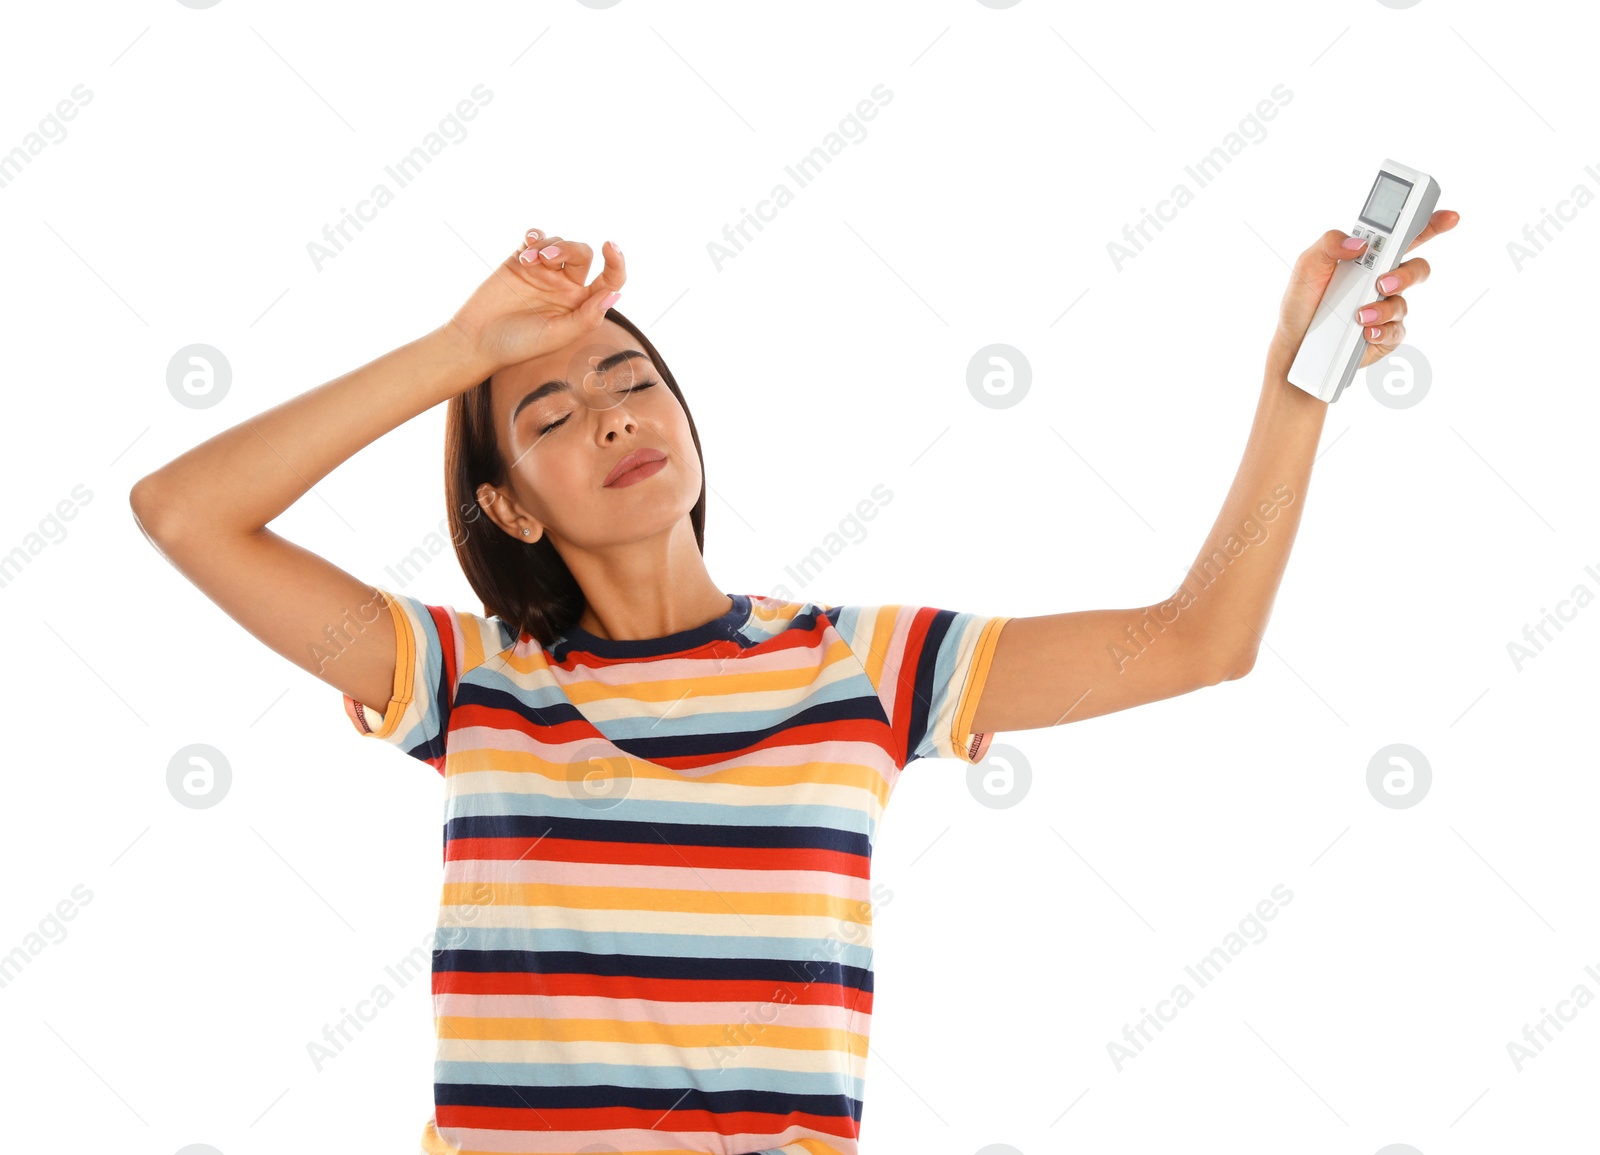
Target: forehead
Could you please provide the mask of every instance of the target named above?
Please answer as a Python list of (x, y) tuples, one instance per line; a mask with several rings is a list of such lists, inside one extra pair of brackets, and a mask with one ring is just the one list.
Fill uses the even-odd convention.
[(636, 338), (613, 322), (605, 320), (597, 329), (565, 347), (498, 371), (492, 379), (492, 407), (503, 417), (530, 403), (530, 396), (539, 400), (570, 393), (557, 387), (564, 382), (580, 395), (585, 388), (610, 387), (648, 374), (653, 367), (651, 360)]

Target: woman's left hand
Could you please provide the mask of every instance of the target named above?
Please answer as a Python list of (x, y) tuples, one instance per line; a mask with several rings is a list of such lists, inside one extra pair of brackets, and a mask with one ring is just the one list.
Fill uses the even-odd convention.
[[(1280, 317), (1269, 354), (1269, 363), (1285, 375), (1292, 364), (1326, 288), (1341, 260), (1359, 259), (1368, 252), (1365, 244), (1352, 249), (1343, 247), (1349, 235), (1338, 230), (1330, 230), (1298, 258), (1280, 307)], [(1360, 365), (1364, 367), (1392, 353), (1404, 341), (1407, 304), (1402, 292), (1428, 278), (1430, 266), (1424, 258), (1405, 259), (1378, 282), (1378, 289), (1385, 297), (1359, 305), (1355, 319), (1361, 321), (1366, 345)], [(1452, 210), (1438, 210), (1408, 248), (1407, 253), (1437, 235), (1455, 227), (1461, 216)]]

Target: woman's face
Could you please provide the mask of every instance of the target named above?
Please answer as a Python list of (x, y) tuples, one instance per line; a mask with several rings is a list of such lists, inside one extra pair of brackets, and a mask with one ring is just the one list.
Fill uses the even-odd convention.
[[(508, 466), (508, 477), (492, 510), (498, 522), (520, 541), (529, 542), (548, 532), (553, 542), (590, 549), (636, 541), (667, 531), (691, 512), (701, 493), (701, 471), (686, 413), (638, 342), (616, 322), (607, 321), (573, 345), (496, 372), (489, 387), (500, 450)], [(663, 463), (618, 479), (632, 484), (607, 484), (608, 475), (629, 455), (640, 449), (665, 454)], [(495, 487), (484, 485), (478, 491), (479, 502), (495, 501)]]

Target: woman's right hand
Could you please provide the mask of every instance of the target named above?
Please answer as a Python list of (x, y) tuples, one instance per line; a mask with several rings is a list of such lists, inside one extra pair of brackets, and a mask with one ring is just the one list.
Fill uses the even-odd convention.
[(611, 242), (605, 242), (602, 272), (590, 286), (585, 284), (594, 251), (584, 243), (546, 236), (538, 229), (529, 229), (520, 248), (499, 265), (452, 317), (452, 322), (494, 370), (518, 363), (562, 347), (598, 327), (607, 309), (614, 304), (626, 279), (621, 251)]

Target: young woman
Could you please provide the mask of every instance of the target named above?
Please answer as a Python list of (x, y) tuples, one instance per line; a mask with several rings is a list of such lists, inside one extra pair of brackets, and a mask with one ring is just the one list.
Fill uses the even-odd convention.
[[(626, 278), (622, 253), (611, 243), (590, 285), (591, 247), (534, 230), (444, 325), (383, 357), (215, 436), (138, 482), (130, 501), (148, 538), (204, 593), (270, 648), (340, 691), (353, 727), (431, 765), (446, 781), (445, 865), (432, 977), (437, 1039), (434, 1111), (422, 1133), (425, 1152), (668, 1152), (857, 1155), (872, 1004), (870, 857), (877, 825), (902, 769), (920, 757), (981, 761), (992, 733), (1052, 726), (1186, 693), (1249, 672), (1294, 539), (1327, 406), (1284, 379), (1336, 262), (1365, 252), (1330, 230), (1298, 258), (1282, 303), (1254, 424), (1233, 486), (1183, 589), (1153, 605), (1015, 619), (909, 605), (829, 605), (722, 591), (703, 563), (706, 483), (698, 436), (684, 396), (654, 345), (612, 307)], [(484, 611), (478, 615), (360, 580), (266, 527), (319, 480), (367, 444), (438, 403), (447, 401), (446, 486), (454, 549)], [(1429, 275), (1424, 259), (1400, 264), (1367, 322), (1368, 364), (1404, 339), (1405, 290)], [(1458, 214), (1439, 211), (1414, 244), (1454, 227)]]

